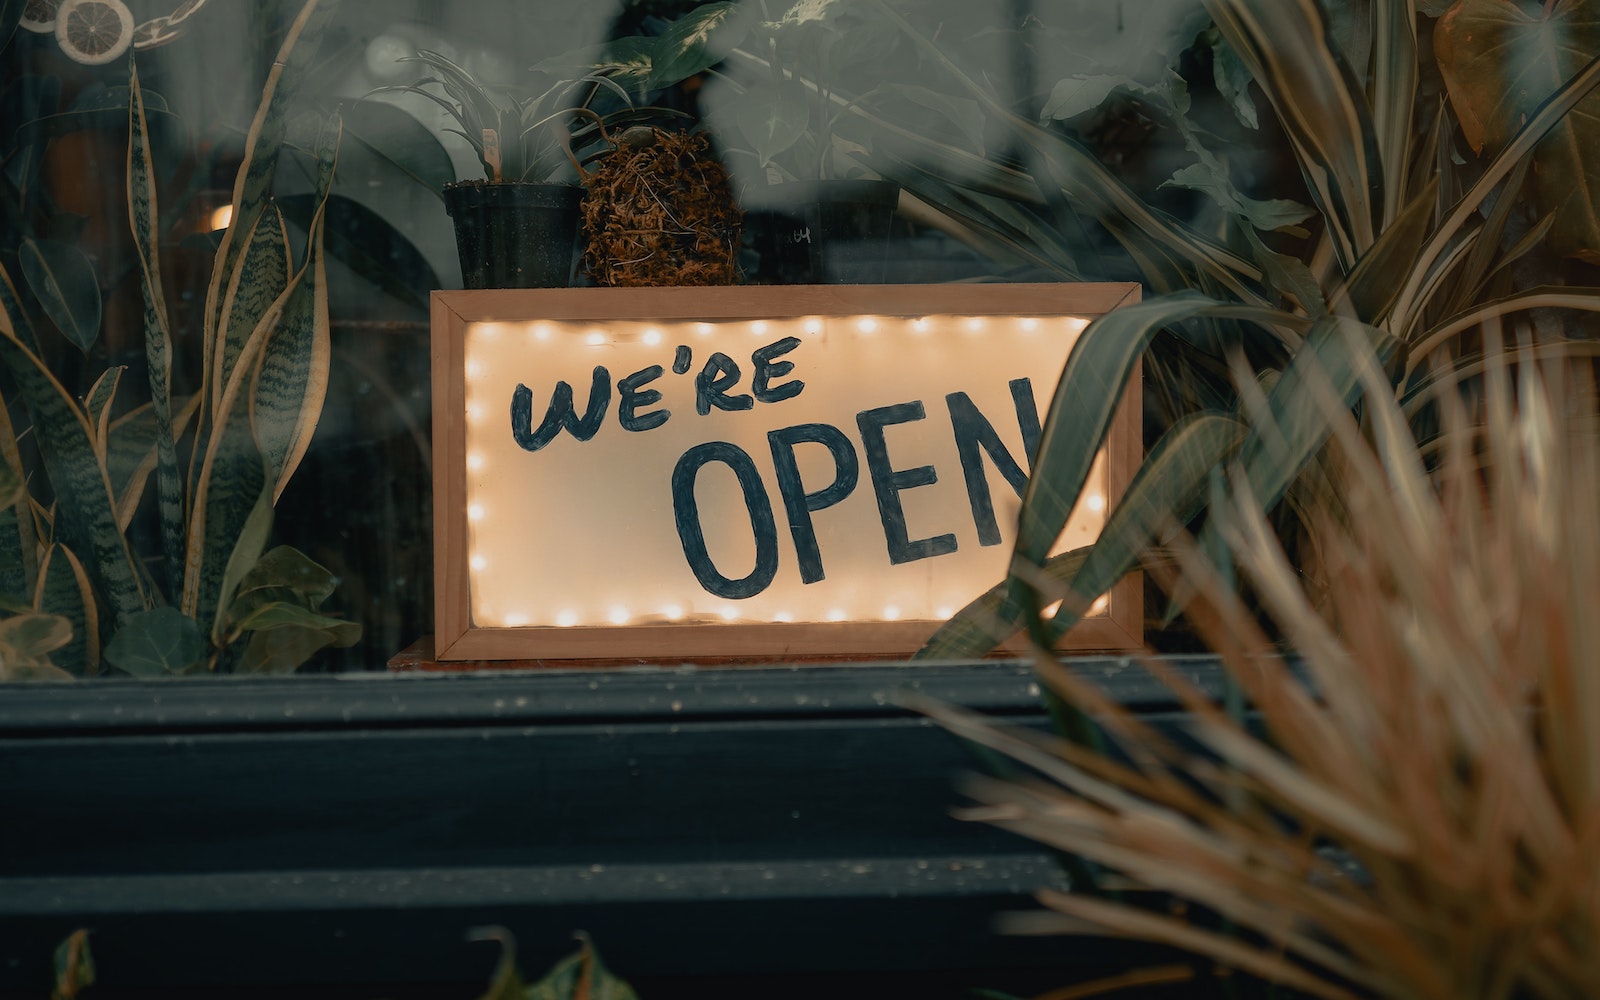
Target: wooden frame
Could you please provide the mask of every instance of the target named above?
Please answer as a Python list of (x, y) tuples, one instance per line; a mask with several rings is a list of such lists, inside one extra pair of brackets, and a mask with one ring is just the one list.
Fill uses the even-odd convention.
[[(647, 658), (653, 661), (782, 658), (901, 656), (916, 651), (941, 623), (930, 615), (913, 620), (764, 622), (760, 623), (655, 622), (610, 626), (489, 625), (474, 613), (468, 509), (468, 335), (474, 324), (650, 322), (664, 325), (795, 322), (801, 317), (822, 317), (833, 323), (870, 315), (908, 323), (911, 317), (1093, 317), (1137, 300), (1138, 286), (1129, 282), (1078, 284), (864, 286), (740, 286), (713, 288), (573, 289), (434, 292), (432, 300), (433, 444), (436, 623), (435, 657), (441, 661), (584, 661)], [(1086, 619), (1065, 638), (1061, 648), (1084, 651), (1136, 648), (1142, 641), (1142, 584), (1132, 576), (1108, 592), (1104, 612)], [(1112, 503), (1126, 488), (1141, 458), (1140, 376), (1134, 372), (1102, 452), (1105, 495)], [(1039, 391), (1041, 409), (1053, 393), (1053, 384)]]

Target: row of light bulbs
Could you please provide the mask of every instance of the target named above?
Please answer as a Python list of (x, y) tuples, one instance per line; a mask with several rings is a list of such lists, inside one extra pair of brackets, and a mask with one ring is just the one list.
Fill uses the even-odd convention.
[[(925, 334), (937, 328), (958, 329), (973, 333), (991, 330), (1033, 333), (1043, 328), (1045, 321), (1038, 317), (988, 316), (895, 316), (864, 315), (838, 318), (808, 317), (780, 320), (753, 320), (744, 325), (750, 336), (761, 337), (798, 330), (808, 336), (818, 336), (833, 322), (862, 334), (870, 334), (892, 328), (891, 324), (904, 323), (912, 334)], [(546, 342), (569, 333), (576, 324), (537, 322), (530, 325), (482, 322), (473, 325), (473, 333), (491, 342), (508, 330), (526, 326), (531, 341)], [(646, 346), (657, 346), (664, 342), (667, 333), (659, 326), (648, 326), (631, 334), (613, 329), (590, 328), (583, 332), (584, 342), (591, 346), (601, 346), (635, 338)], [(685, 325), (697, 336), (708, 336), (722, 329), (738, 326), (745, 321), (731, 321), (722, 323), (696, 322)], [(1082, 327), (1086, 321), (1075, 317), (1056, 317), (1075, 330)]]

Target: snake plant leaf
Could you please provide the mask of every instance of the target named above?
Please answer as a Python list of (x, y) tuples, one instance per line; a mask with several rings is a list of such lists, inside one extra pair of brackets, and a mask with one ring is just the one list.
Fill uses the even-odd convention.
[(87, 256), (74, 245), (59, 241), (25, 238), (19, 250), (21, 269), (30, 289), (45, 312), (66, 337), (82, 351), (87, 352), (98, 338), (102, 308), (102, 298), (97, 276)]
[(40, 562), (38, 582), (34, 595), (34, 606), (38, 612), (64, 617), (72, 626), (72, 639), (60, 648), (57, 659), (73, 673), (94, 675), (100, 671), (100, 625), (98, 607), (88, 575), (79, 560), (69, 547), (58, 542), (48, 545)]
[[(258, 217), (245, 251), (228, 281), (223, 299), (221, 337), (212, 357), (211, 385), (220, 387), (228, 384), (246, 341), (268, 311), (288, 287), (292, 263), (292, 252), (283, 215), (277, 203), (265, 207)], [(207, 416), (214, 421), (220, 416), (221, 394), (213, 398), (213, 411)]]
[[(9, 330), (0, 332), (0, 364), (10, 370), (32, 417), (34, 431), (59, 508), (57, 537), (88, 556), (97, 584), (104, 593), (119, 622), (144, 609), (146, 598), (131, 550), (117, 525), (108, 473), (98, 458), (93, 431), (85, 414), (42, 361)], [(14, 302), (15, 294), (10, 277), (0, 266), (0, 285)]]
[(251, 427), (266, 465), (266, 474), (274, 505), (307, 451), (322, 410), (328, 383), (331, 347), (323, 234), (326, 220), (325, 211), (335, 169), (342, 125), (336, 114), (330, 120), (319, 143), (318, 210), (308, 231), (308, 260), (287, 300), (280, 319), (264, 347), (260, 363), (255, 369), (248, 397)]
[[(184, 505), (184, 482), (177, 455), (171, 410), (171, 382), (172, 360), (171, 330), (160, 268), (160, 230), (156, 173), (151, 153), (145, 100), (147, 96), (140, 84), (136, 60), (130, 59), (128, 116), (129, 124), (128, 176), (127, 185), (130, 222), (140, 264), (147, 377), (155, 426), (154, 445), (165, 586), (169, 594), (181, 590)], [(129, 492), (124, 489), (119, 523), (125, 531), (133, 511), (125, 505)]]
[(220, 599), (223, 581), (246, 527), (267, 486), (263, 460), (250, 428), (249, 405), (241, 383), (246, 373), (238, 371), (228, 393), (226, 415), (212, 431), (196, 483), (185, 552), (184, 583), (181, 611), (198, 621), (213, 622)]
[(271, 305), (246, 342), (225, 386), (220, 387), (222, 414), (197, 454), (184, 550), (181, 610), (200, 621), (214, 620), (221, 584), (239, 537), (266, 484), (263, 460), (251, 428), (249, 386), (259, 361), (305, 271), (292, 277), (290, 287)]
[(31, 508), (32, 502), (26, 487), (26, 478), (16, 437), (4, 396), (0, 394), (0, 594), (20, 595), (32, 594), (37, 576), (37, 540)]
[(122, 625), (104, 650), (105, 661), (112, 666), (138, 677), (158, 677), (180, 674), (203, 663), (205, 658), (205, 643), (199, 627), (194, 620), (172, 607), (158, 607), (135, 616)]
[(521, 978), (516, 959), (516, 942), (511, 930), (501, 926), (485, 926), (470, 929), (465, 937), (469, 941), (495, 941), (501, 945), (500, 955), (488, 988), (477, 1000), (525, 1000), (526, 986)]
[(651, 59), (652, 71), (644, 89), (653, 90), (688, 78), (713, 67), (741, 42), (749, 27), (749, 20), (740, 14), (740, 5), (732, 2), (715, 2), (701, 5), (672, 23), (658, 39)]
[(394, 105), (375, 100), (341, 101), (339, 112), (344, 122), (346, 136), (354, 140), (380, 160), (411, 179), (437, 197), (442, 197), (442, 189), (456, 180), (456, 173), (447, 151), (431, 131), (412, 115)]
[(590, 939), (585, 935), (579, 935), (580, 950), (556, 963), (543, 978), (527, 987), (523, 1000), (638, 1000), (637, 994), (629, 984), (611, 972), (602, 962)]
[(1319, 0), (1204, 0), (1219, 30), (1245, 63), (1275, 109), (1295, 152), (1308, 189), (1328, 224), (1339, 261), (1348, 271), (1376, 239), (1384, 179), (1378, 144), (1372, 119), (1359, 85), (1330, 36), (1327, 20)]
[(57, 948), (54, 955), (54, 989), (50, 1000), (78, 1000), (80, 994), (96, 982), (95, 963), (88, 943), (89, 929), (80, 929), (72, 932)]
[(750, 86), (741, 97), (732, 117), (734, 123), (764, 167), (768, 166), (776, 156), (793, 147), (810, 128), (810, 102), (808, 89), (796, 79), (784, 79), (777, 81), (766, 81)]
[(218, 589), (211, 625), (211, 640), (218, 648), (227, 644), (227, 619), (233, 612), (236, 593), (240, 583), (254, 567), (261, 557), (272, 528), (273, 512), (270, 494), (263, 488), (233, 541)]
[(203, 329), (203, 392), (222, 393), (222, 387), (211, 385), (213, 354), (220, 338), (224, 292), (236, 271), (259, 218), (269, 202), (279, 154), (283, 145), (290, 110), (299, 84), (311, 74), (316, 46), (298, 44), (305, 38), (315, 39), (338, 5), (335, 0), (308, 0), (289, 26), (262, 89), (262, 97), (246, 138), (242, 163), (236, 176), (232, 199), (233, 221), (224, 233), (208, 288)]
[[(1435, 49), (1451, 102), (1475, 151), (1501, 149), (1541, 103), (1600, 53), (1600, 3), (1595, 0), (1560, 0), (1532, 9), (1498, 0), (1461, 0), (1440, 20), (1435, 33)], [(1535, 189), (1539, 211), (1557, 217), (1549, 242), (1555, 251), (1600, 265), (1600, 94), (1591, 94), (1541, 141), (1535, 153)]]
[(108, 436), (111, 406), (126, 366), (115, 366), (102, 373), (83, 400), (85, 412), (94, 434), (102, 463), (106, 462), (106, 441)]
[[(1069, 597), (1046, 625), (1051, 644), (1069, 631), (1095, 599), (1138, 565), (1142, 554), (1167, 524), (1185, 525), (1204, 507), (1211, 471), (1234, 454), (1246, 435), (1245, 425), (1233, 415), (1211, 412), (1185, 415), (1164, 434), (1141, 465), (1123, 498), (1113, 507), (1097, 540), (1091, 545), (1047, 559), (1033, 585), (1054, 585), (1041, 595), (1041, 604)], [(984, 655), (1023, 629), (1023, 605), (1006, 601), (1007, 583), (992, 588), (951, 618), (915, 656), (919, 659), (967, 658)]]
[[(160, 449), (157, 442), (158, 427), (152, 403), (146, 403), (113, 421), (110, 427), (107, 446), (107, 466), (116, 499), (116, 515), (120, 530), (126, 532), (139, 505), (150, 476), (156, 471)], [(182, 400), (172, 421), (174, 438), (181, 438), (198, 412), (200, 397), (197, 393)], [(171, 582), (172, 594), (181, 591), (181, 579)], [(180, 535), (179, 554), (182, 549)]]

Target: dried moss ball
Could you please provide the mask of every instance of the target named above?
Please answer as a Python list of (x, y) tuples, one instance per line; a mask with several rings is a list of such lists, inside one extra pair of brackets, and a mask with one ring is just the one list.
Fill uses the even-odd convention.
[(714, 156), (707, 136), (650, 129), (629, 129), (589, 175), (583, 209), (585, 271), (598, 286), (720, 285), (735, 283), (741, 218), (725, 169)]

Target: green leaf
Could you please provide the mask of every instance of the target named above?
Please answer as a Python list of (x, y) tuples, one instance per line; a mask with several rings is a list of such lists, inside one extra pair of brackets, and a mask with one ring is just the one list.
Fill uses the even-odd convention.
[(61, 648), (61, 660), (74, 673), (98, 674), (100, 657), (100, 625), (98, 608), (87, 574), (75, 554), (62, 543), (53, 543), (46, 549), (40, 564), (37, 588), (35, 594), (35, 609), (42, 613), (60, 616), (71, 623), (72, 640)]
[(1274, 108), (1293, 147), (1308, 189), (1328, 224), (1338, 258), (1347, 272), (1375, 240), (1382, 202), (1383, 172), (1373, 123), (1358, 82), (1329, 35), (1328, 24), (1319, 0), (1204, 0), (1219, 30), (1244, 62)]
[(716, 2), (701, 5), (672, 23), (657, 41), (651, 60), (652, 69), (646, 89), (655, 89), (673, 84), (705, 71), (723, 60), (731, 50), (739, 44), (748, 28), (748, 19), (739, 15), (739, 5), (731, 2)]
[[(66, 111), (40, 117), (24, 123), (17, 129), (17, 145), (22, 146), (50, 140), (75, 132), (90, 129), (112, 129), (127, 126), (130, 91), (126, 86), (92, 87), (85, 90)], [(152, 91), (145, 94), (149, 113), (177, 122), (164, 98)]]
[(219, 585), (214, 619), (211, 628), (211, 640), (217, 646), (225, 645), (228, 619), (234, 616), (235, 595), (242, 580), (248, 576), (261, 557), (273, 525), (273, 511), (270, 494), (263, 488), (254, 506), (245, 520), (233, 545)]
[(396, 106), (376, 100), (357, 100), (342, 103), (339, 108), (346, 135), (374, 153), (377, 157), (434, 194), (442, 197), (442, 188), (456, 180), (456, 173), (448, 153), (432, 132), (413, 116)]
[(873, 92), (896, 96), (935, 113), (939, 117), (953, 125), (967, 141), (972, 151), (982, 155), (986, 147), (985, 133), (986, 119), (980, 106), (974, 101), (955, 97), (921, 86), (905, 84), (889, 83), (880, 86)]
[(525, 993), (525, 1000), (638, 1000), (637, 994), (628, 983), (610, 972), (604, 965), (588, 937), (580, 934), (581, 950), (557, 962), (543, 978), (528, 987)]
[(308, 608), (315, 610), (334, 593), (338, 580), (330, 571), (291, 546), (278, 546), (263, 554), (239, 583), (238, 592), (240, 597), (258, 590), (269, 589), (282, 589), (292, 593)]
[(87, 352), (98, 337), (101, 319), (102, 299), (98, 279), (87, 256), (77, 246), (57, 241), (25, 238), (19, 250), (22, 271), (30, 289), (52, 321), (81, 351)]
[(1145, 89), (1143, 84), (1129, 76), (1121, 74), (1098, 74), (1063, 78), (1054, 85), (1040, 113), (1040, 121), (1064, 120), (1071, 119), (1101, 106), (1112, 92), (1120, 88), (1135, 90)]
[[(327, 254), (349, 266), (356, 273), (396, 299), (421, 311), (427, 310), (429, 290), (441, 287), (440, 279), (428, 261), (406, 235), (390, 221), (357, 201), (335, 194), (327, 199), (323, 235)], [(303, 229), (308, 229), (317, 207), (313, 194), (284, 196), (276, 201), (286, 217)]]
[(341, 645), (350, 645), (360, 637), (360, 625), (354, 622), (321, 614), (290, 601), (270, 601), (253, 609), (235, 624), (232, 631), (237, 634), (259, 630), (292, 627), (327, 631), (341, 639), (348, 639)]
[[(1332, 433), (1326, 417), (1328, 403), (1335, 400), (1348, 408), (1360, 397), (1360, 373), (1371, 357), (1386, 365), (1396, 343), (1383, 332), (1345, 317), (1332, 316), (1317, 321), (1291, 363), (1272, 387), (1267, 398), (1270, 419), (1253, 422), (1250, 435), (1240, 449), (1239, 461), (1248, 479), (1252, 494), (1268, 511), (1276, 506), (1293, 480)], [(1352, 350), (1350, 330), (1365, 353)], [(1208, 527), (1201, 544), (1208, 544), (1212, 531)]]
[[(1500, 150), (1548, 98), (1600, 53), (1600, 3), (1595, 0), (1557, 0), (1532, 9), (1499, 0), (1462, 0), (1440, 20), (1435, 33), (1435, 48), (1453, 106), (1469, 142), (1477, 152)], [(1594, 93), (1577, 105), (1564, 121), (1552, 128), (1536, 149), (1534, 174), (1539, 214), (1554, 214), (1557, 221), (1549, 237), (1552, 249), (1600, 265), (1600, 93)]]
[(1213, 59), (1213, 78), (1219, 94), (1227, 101), (1237, 120), (1246, 127), (1252, 129), (1259, 129), (1259, 114), (1249, 86), (1252, 81), (1249, 70), (1234, 49), (1217, 35), (1212, 45)]
[(72, 639), (72, 625), (66, 618), (59, 615), (38, 613), (25, 613), (0, 618), (0, 643), (26, 655), (38, 656), (50, 653), (67, 645)]
[(775, 157), (794, 146), (810, 127), (810, 102), (808, 89), (797, 80), (786, 79), (780, 82), (766, 81), (752, 86), (741, 96), (732, 116), (734, 124), (744, 136), (763, 167), (769, 165)]
[[(359, 641), (363, 630), (358, 623), (316, 615), (296, 605), (285, 605), (295, 611), (282, 610), (280, 616), (283, 620), (267, 624), (251, 632), (238, 669), (242, 673), (273, 674), (291, 673), (325, 647), (346, 648)], [(303, 615), (304, 621), (296, 620)]]
[(1059, 536), (1076, 502), (1131, 374), (1152, 338), (1164, 327), (1197, 318), (1242, 319), (1275, 329), (1303, 330), (1307, 322), (1289, 314), (1218, 301), (1196, 292), (1182, 292), (1114, 310), (1100, 317), (1086, 328), (1071, 351), (1046, 419), (1035, 465), (1040, 473), (1031, 478), (1023, 500), (1016, 555), (1034, 566), (1042, 563)]
[(54, 987), (51, 1000), (77, 1000), (80, 993), (95, 983), (96, 975), (94, 961), (88, 945), (89, 930), (81, 929), (72, 932), (57, 948), (54, 955)]
[(1361, 259), (1335, 298), (1336, 309), (1347, 299), (1357, 316), (1375, 324), (1384, 320), (1400, 295), (1402, 284), (1394, 276), (1409, 272), (1431, 231), (1437, 186), (1429, 184), (1413, 200)]
[(1258, 200), (1244, 195), (1234, 186), (1221, 163), (1212, 157), (1180, 168), (1163, 185), (1196, 190), (1207, 195), (1228, 212), (1239, 217), (1255, 229), (1268, 232), (1288, 229), (1316, 214), (1309, 207), (1287, 199)]
[[(1158, 530), (1168, 523), (1185, 524), (1204, 507), (1210, 470), (1236, 451), (1247, 430), (1237, 418), (1227, 414), (1201, 413), (1181, 419), (1164, 434), (1141, 465), (1125, 496), (1112, 509), (1098, 539), (1090, 546), (1049, 558), (1036, 582), (1057, 584), (1041, 604), (1075, 592), (1079, 598), (1063, 605), (1049, 625), (1052, 640), (1065, 633), (1093, 601), (1136, 565)], [(1021, 630), (1024, 611), (1020, 602), (1007, 606), (1007, 583), (992, 588), (954, 615), (916, 655), (918, 659), (969, 658), (986, 654)]]
[(180, 673), (203, 662), (206, 652), (204, 638), (196, 621), (172, 607), (159, 607), (134, 616), (122, 625), (104, 651), (104, 659), (114, 667), (139, 677), (156, 677)]

